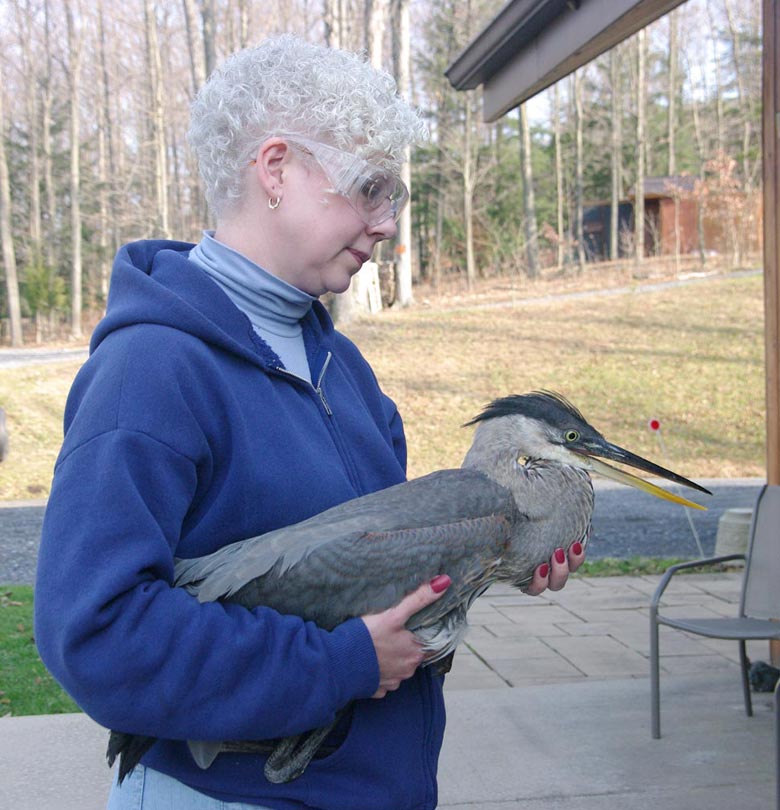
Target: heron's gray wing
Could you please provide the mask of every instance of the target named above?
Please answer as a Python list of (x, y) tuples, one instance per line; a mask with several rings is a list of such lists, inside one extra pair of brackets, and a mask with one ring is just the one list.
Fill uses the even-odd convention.
[(328, 630), (351, 617), (379, 612), (393, 606), (421, 584), (441, 573), (447, 573), (454, 583), (437, 603), (438, 608), (421, 618), (427, 622), (447, 612), (473, 590), (475, 581), (490, 575), (500, 560), (508, 539), (508, 521), (502, 516), (484, 516), (456, 521), (433, 527), (353, 535), (320, 548), (278, 577), (274, 570), (250, 581), (231, 599), (248, 607), (266, 605), (282, 613), (298, 615)]
[[(428, 577), (444, 572), (450, 575), (470, 566), (485, 567), (481, 559), (486, 545), (505, 543), (509, 516), (517, 514), (510, 492), (474, 470), (445, 470), (355, 499), (292, 526), (235, 543), (203, 558), (176, 561), (176, 584), (185, 586), (201, 600), (232, 599), (248, 606), (263, 604), (317, 621), (324, 626), (337, 623), (348, 615), (360, 615), (390, 606)], [(329, 617), (324, 617), (322, 605), (328, 605)]]

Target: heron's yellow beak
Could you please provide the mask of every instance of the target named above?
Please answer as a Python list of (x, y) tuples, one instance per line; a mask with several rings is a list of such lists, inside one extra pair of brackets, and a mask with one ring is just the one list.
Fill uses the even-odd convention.
[(585, 437), (578, 443), (569, 445), (568, 449), (584, 459), (586, 468), (618, 482), (640, 489), (659, 498), (704, 511), (705, 507), (661, 488), (644, 479), (605, 463), (602, 459), (608, 459), (674, 482), (711, 495), (710, 491), (698, 484), (674, 472), (660, 466), (606, 440), (602, 435)]
[(706, 511), (706, 507), (670, 492), (640, 477), (611, 466), (596, 458), (590, 456), (589, 460), (593, 471), (613, 480), (642, 490), (661, 499), (673, 502), (687, 507)]

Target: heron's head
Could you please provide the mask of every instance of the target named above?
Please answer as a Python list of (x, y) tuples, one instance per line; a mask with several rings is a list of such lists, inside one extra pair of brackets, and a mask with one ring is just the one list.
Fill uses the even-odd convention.
[(682, 476), (643, 458), (610, 442), (586, 421), (578, 409), (559, 394), (546, 391), (538, 391), (527, 394), (510, 396), (493, 401), (467, 425), (474, 425), (485, 434), (479, 443), (475, 435), (475, 444), (470, 453), (484, 453), (497, 458), (511, 454), (512, 460), (520, 458), (551, 461), (592, 472), (645, 491), (657, 497), (698, 509), (705, 507), (669, 492), (635, 475), (607, 464), (603, 459), (614, 461), (708, 494), (709, 490)]

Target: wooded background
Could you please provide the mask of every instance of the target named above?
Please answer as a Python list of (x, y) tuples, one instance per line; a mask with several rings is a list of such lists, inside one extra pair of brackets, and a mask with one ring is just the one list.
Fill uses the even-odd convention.
[[(454, 92), (443, 72), (503, 4), (502, 0), (175, 0), (0, 0), (0, 235), (4, 281), (0, 295), (0, 342), (12, 345), (86, 333), (104, 308), (112, 258), (119, 245), (132, 239), (167, 237), (197, 242), (202, 229), (212, 227), (186, 137), (189, 103), (211, 70), (228, 54), (277, 32), (293, 32), (314, 41), (365, 52), (370, 60), (397, 76), (400, 90), (420, 109), (431, 127), (431, 143), (413, 150), (407, 172), (414, 202), (394, 244), (384, 246), (380, 258), (397, 269), (396, 304), (408, 304), (413, 296), (411, 279), (434, 285), (455, 278), (471, 289), (481, 278), (508, 276), (535, 279), (547, 268), (575, 275), (590, 261), (583, 216), (592, 203), (607, 204), (611, 220), (607, 258), (640, 264), (663, 240), (649, 240), (644, 193), (648, 178), (686, 177), (665, 186), (676, 210), (694, 200), (699, 234), (693, 257), (698, 264), (719, 259), (738, 267), (756, 255), (761, 175), (761, 41), (759, 0), (692, 0), (492, 125), (482, 123), (480, 91)], [(716, 248), (704, 239), (705, 217), (718, 220), (721, 236)], [(632, 227), (618, 226), (619, 203), (632, 201)], [(677, 227), (673, 249), (678, 266), (683, 250)]]

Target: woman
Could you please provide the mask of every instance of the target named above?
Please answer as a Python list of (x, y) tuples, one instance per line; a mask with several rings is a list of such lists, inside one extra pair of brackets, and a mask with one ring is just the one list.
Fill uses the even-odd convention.
[[(441, 596), (449, 582), (445, 571), (384, 613), (351, 620), (330, 632), (262, 607), (251, 611), (230, 604), (202, 604), (172, 586), (173, 558), (200, 556), (237, 540), (304, 519), (337, 503), (404, 480), (406, 452), (401, 419), (355, 346), (336, 331), (317, 297), (344, 291), (379, 241), (392, 237), (408, 193), (397, 175), (404, 148), (425, 135), (417, 115), (397, 96), (392, 80), (355, 56), (283, 36), (233, 56), (206, 83), (193, 106), (190, 134), (217, 226), (197, 244), (143, 241), (123, 246), (116, 258), (106, 316), (93, 334), (90, 358), (77, 377), (66, 407), (64, 444), (57, 463), (43, 533), (36, 593), (36, 636), (44, 662), (87, 713), (108, 728), (161, 738), (131, 775), (112, 791), (109, 808), (213, 808), (232, 801), (248, 807), (372, 810), (435, 807), (436, 765), (444, 727), (441, 678), (420, 665), (423, 653), (403, 624), (410, 615)], [(264, 781), (262, 754), (223, 752), (205, 771), (195, 764), (184, 740), (268, 740), (324, 725), (352, 700), (356, 706), (326, 745), (332, 753), (311, 763), (303, 777), (282, 786)], [(530, 593), (561, 587), (585, 555), (559, 555), (537, 571)]]

